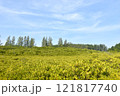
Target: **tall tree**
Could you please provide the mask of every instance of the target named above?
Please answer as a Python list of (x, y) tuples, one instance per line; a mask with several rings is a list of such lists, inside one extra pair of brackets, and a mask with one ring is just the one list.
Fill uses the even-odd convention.
[(12, 37), (11, 45), (14, 46), (15, 44), (15, 36)]
[(25, 35), (24, 40), (24, 47), (27, 47), (27, 37)]
[(100, 51), (107, 51), (107, 47), (103, 44), (100, 44)]
[(45, 37), (43, 37), (42, 42), (42, 47), (45, 47)]
[(47, 36), (46, 38), (44, 37), (43, 36), (42, 43), (42, 47), (44, 47), (48, 46)]
[(31, 38), (30, 43), (30, 47), (34, 47), (35, 43), (35, 42), (34, 38)]
[(29, 36), (27, 36), (27, 47), (31, 46), (30, 45)]
[(116, 45), (111, 47), (111, 48), (108, 49), (111, 51), (115, 51), (120, 52), (120, 43), (116, 44)]
[(48, 42), (48, 46), (52, 46), (52, 39), (53, 38), (49, 37)]
[(64, 41), (64, 46), (68, 45), (67, 44), (67, 40)]
[(46, 36), (45, 43), (47, 47), (48, 45), (48, 40)]
[(61, 37), (60, 39), (59, 37), (58, 46), (63, 46), (63, 42)]
[(6, 44), (5, 42), (5, 46), (10, 46), (11, 44), (10, 35), (7, 39)]
[(18, 39), (17, 45), (19, 46), (23, 46), (23, 37), (20, 36)]

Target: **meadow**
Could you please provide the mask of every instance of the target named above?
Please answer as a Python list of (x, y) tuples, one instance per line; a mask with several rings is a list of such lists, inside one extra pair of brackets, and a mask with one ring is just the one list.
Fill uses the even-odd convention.
[(110, 52), (104, 52), (92, 50), (75, 48), (67, 47), (56, 47), (58, 48), (52, 47), (46, 47), (40, 48), (36, 47), (32, 48), (26, 48), (20, 47), (22, 48), (12, 47), (0, 47), (0, 80), (120, 80), (120, 53)]

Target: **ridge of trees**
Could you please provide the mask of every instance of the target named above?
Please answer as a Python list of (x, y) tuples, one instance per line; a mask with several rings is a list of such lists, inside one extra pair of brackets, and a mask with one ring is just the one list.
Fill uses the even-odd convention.
[[(107, 47), (103, 44), (97, 45), (96, 43), (95, 45), (89, 44), (73, 44), (69, 42), (70, 43), (65, 44), (67, 45), (64, 44), (63, 46), (67, 47), (71, 47), (85, 49), (86, 48), (87, 49), (94, 50), (103, 51), (107, 51)], [(55, 45), (55, 47), (58, 47), (58, 45)]]
[[(43, 37), (42, 42), (42, 47), (52, 46), (55, 47), (71, 47), (84, 49), (84, 48), (93, 50), (106, 51), (107, 51), (107, 47), (103, 44), (98, 45), (94, 44), (96, 45), (88, 44), (73, 44), (70, 42), (69, 42), (66, 40), (63, 41), (62, 38), (59, 38), (58, 43), (57, 45), (53, 45), (52, 41), (53, 41), (52, 37), (46, 38), (48, 37)], [(26, 47), (30, 47), (30, 48), (35, 46), (35, 39), (33, 38), (31, 38), (28, 36), (21, 37), (23, 36), (18, 37), (17, 41), (16, 43), (16, 39), (14, 35), (12, 38), (9, 36), (6, 41), (5, 45), (3, 46), (11, 46)], [(0, 43), (1, 45), (1, 40)]]
[(9, 36), (6, 41), (5, 46), (18, 46), (23, 47), (21, 46), (28, 47), (34, 47), (35, 45), (35, 39), (33, 38), (29, 38), (29, 36), (21, 37), (23, 36), (18, 37), (17, 43), (15, 45), (15, 40), (16, 40), (14, 35), (11, 40), (11, 37)]
[(116, 51), (120, 52), (120, 43), (116, 44), (117, 45), (110, 47), (112, 48), (107, 49), (110, 51)]

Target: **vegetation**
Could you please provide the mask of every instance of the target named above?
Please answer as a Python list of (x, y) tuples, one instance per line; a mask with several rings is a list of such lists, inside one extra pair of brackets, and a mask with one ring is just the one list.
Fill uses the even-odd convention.
[(0, 80), (120, 80), (120, 54), (119, 52), (115, 53), (116, 49), (118, 52), (120, 44), (118, 44), (107, 51), (107, 47), (106, 46), (102, 44), (98, 45), (82, 44), (73, 44), (69, 42), (66, 40), (63, 42), (62, 38), (59, 38), (58, 43), (58, 45), (53, 45), (52, 43), (52, 39), (50, 36), (47, 40), (47, 37), (43, 37), (42, 43), (42, 47), (36, 47), (35, 44), (35, 39), (28, 36), (23, 37), (19, 37), (16, 44), (15, 43), (15, 37), (11, 37), (13, 38), (11, 40), (9, 35), (6, 41), (5, 46), (0, 46)]
[(6, 47), (2, 46), (1, 48), (0, 46), (0, 79), (3, 80), (50, 80), (97, 80), (99, 79), (106, 80), (106, 79), (111, 80), (120, 79), (120, 55), (119, 53), (113, 54), (113, 53), (97, 51), (93, 50), (84, 49), (68, 47), (35, 47), (31, 48), (17, 47)]
[(120, 52), (120, 42), (119, 44), (115, 44), (117, 45), (111, 47), (110, 49), (109, 47), (109, 51)]
[(15, 36), (12, 37), (12, 41), (11, 38), (10, 36), (9, 36), (6, 41), (5, 46), (12, 46), (23, 47), (21, 46), (28, 47), (34, 47), (35, 45), (35, 39), (33, 38), (30, 39), (29, 36), (21, 37), (21, 35), (18, 39), (16, 45), (15, 42)]
[[(0, 47), (2, 45), (1, 40), (0, 38)], [(1, 39), (1, 35), (0, 37)]]
[[(47, 37), (43, 37), (42, 42), (42, 47), (48, 47), (46, 46), (55, 47), (71, 47), (85, 49), (97, 50), (102, 51), (107, 51), (107, 47), (103, 44), (98, 45), (94, 44), (96, 45), (88, 44), (72, 44), (71, 42), (67, 42), (67, 40), (66, 40), (63, 42), (62, 38), (59, 38), (58, 43), (57, 45), (53, 45), (52, 41), (54, 40), (50, 37), (47, 39)], [(35, 47), (35, 39), (34, 38), (30, 38), (29, 36), (20, 37), (22, 36), (19, 37), (16, 44), (15, 43), (15, 39), (16, 41), (15, 36), (12, 37), (12, 41), (11, 38), (10, 36), (9, 36), (6, 41), (5, 46), (12, 46), (23, 47), (23, 46), (28, 48), (28, 47), (32, 48), (30, 47)]]

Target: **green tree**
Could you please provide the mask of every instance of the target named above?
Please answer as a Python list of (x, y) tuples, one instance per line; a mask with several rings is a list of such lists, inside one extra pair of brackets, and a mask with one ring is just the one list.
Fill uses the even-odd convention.
[(112, 48), (107, 49), (110, 51), (116, 51), (120, 52), (120, 43), (116, 44), (117, 45), (110, 47)]
[(27, 35), (27, 47), (31, 46), (30, 45), (29, 35), (28, 37)]
[(47, 37), (45, 37), (47, 38), (43, 37), (42, 42), (42, 47), (44, 47), (48, 46)]
[(103, 44), (100, 44), (100, 51), (107, 51), (107, 47)]
[(14, 46), (15, 44), (15, 36), (12, 37), (11, 45)]
[(11, 44), (10, 36), (9, 36), (6, 41), (5, 46), (10, 46)]
[(30, 47), (34, 47), (35, 43), (35, 39), (33, 38), (31, 38), (30, 43)]
[(106, 51), (106, 46), (104, 44), (100, 44), (100, 51)]
[(67, 46), (67, 40), (64, 41), (64, 46)]
[(61, 37), (60, 39), (59, 37), (58, 46), (63, 46), (63, 42)]
[(17, 45), (19, 46), (23, 46), (23, 37), (20, 36), (18, 39)]
[(45, 37), (43, 37), (42, 42), (42, 47), (45, 47)]
[(24, 40), (24, 47), (27, 47), (27, 37), (25, 35)]
[(45, 43), (47, 47), (48, 45), (48, 40), (46, 36)]
[(52, 39), (53, 38), (49, 37), (48, 42), (48, 46), (52, 46)]

